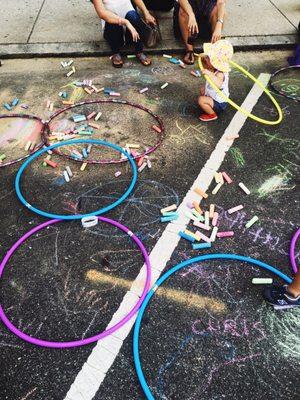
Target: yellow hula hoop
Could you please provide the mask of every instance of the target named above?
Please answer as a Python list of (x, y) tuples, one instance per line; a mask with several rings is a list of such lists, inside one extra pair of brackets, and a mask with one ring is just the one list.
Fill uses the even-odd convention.
[[(267, 88), (257, 79), (251, 74), (242, 67), (236, 63), (230, 60), (231, 65), (239, 70), (257, 84), (263, 90), (273, 103), (277, 111), (279, 116), (277, 120), (275, 121), (266, 120), (258, 117), (252, 114), (243, 108), (238, 105), (234, 102), (221, 91), (210, 78), (206, 74), (205, 77), (206, 79), (213, 88), (232, 106), (237, 110), (241, 112), (248, 117), (258, 122), (268, 125), (275, 125), (281, 122), (283, 118), (283, 114), (281, 108), (276, 100), (271, 94)], [(201, 71), (204, 69), (202, 63), (200, 55), (198, 59), (199, 66)]]

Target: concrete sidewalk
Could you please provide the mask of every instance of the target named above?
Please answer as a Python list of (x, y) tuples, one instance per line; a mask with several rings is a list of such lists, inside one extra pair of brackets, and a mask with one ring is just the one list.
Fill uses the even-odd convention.
[[(85, 0), (28, 0), (24, 2), (17, 0), (0, 0), (0, 4), (3, 15), (0, 26), (0, 58), (45, 56), (92, 55), (104, 55), (109, 53), (109, 49), (102, 36), (101, 24), (90, 2)], [(224, 33), (237, 49), (245, 49), (279, 47), (286, 48), (298, 42), (297, 29), (300, 18), (300, 0), (228, 0), (228, 17)], [(173, 38), (172, 12), (167, 13), (156, 13), (159, 19), (163, 37), (163, 41), (159, 47), (151, 52), (174, 51), (182, 51), (182, 44)]]

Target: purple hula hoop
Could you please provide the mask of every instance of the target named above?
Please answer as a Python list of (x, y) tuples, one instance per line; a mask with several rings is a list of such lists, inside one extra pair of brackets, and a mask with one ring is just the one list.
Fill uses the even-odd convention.
[[(108, 336), (120, 328), (130, 320), (140, 307), (149, 290), (151, 278), (151, 268), (148, 254), (144, 246), (137, 236), (132, 233), (128, 228), (116, 221), (103, 217), (98, 217), (98, 220), (112, 225), (129, 235), (131, 239), (135, 242), (141, 251), (145, 261), (147, 275), (143, 291), (141, 296), (131, 311), (116, 324), (110, 328), (92, 337), (80, 340), (65, 342), (55, 342), (38, 339), (28, 335), (21, 331), (12, 324), (4, 312), (1, 304), (0, 306), (0, 317), (4, 324), (10, 331), (21, 339), (27, 342), (38, 346), (52, 348), (66, 348), (77, 347), (90, 344)], [(58, 219), (53, 219), (39, 225), (28, 232), (17, 241), (6, 254), (0, 265), (0, 278), (2, 277), (3, 271), (7, 263), (16, 250), (30, 237), (44, 228), (62, 221)]]
[(17, 159), (3, 163), (0, 164), (0, 168), (3, 167), (15, 164), (27, 158), (33, 154), (41, 148), (44, 144), (44, 138), (46, 126), (45, 122), (41, 119), (39, 117), (27, 114), (0, 114), (0, 119), (9, 118), (22, 118), (31, 120), (35, 120), (41, 123), (42, 126), (40, 132), (39, 132), (41, 136), (41, 143), (36, 146), (35, 149), (28, 154)]
[(298, 272), (298, 268), (296, 264), (295, 251), (295, 249), (296, 243), (300, 235), (300, 228), (298, 228), (298, 229), (295, 233), (291, 241), (290, 248), (290, 260), (293, 272), (296, 273)]
[[(149, 109), (140, 105), (123, 100), (109, 99), (111, 100), (90, 100), (81, 102), (59, 110), (52, 114), (48, 121), (45, 123), (46, 127), (43, 132), (43, 138), (46, 144), (49, 145), (49, 138), (51, 133), (49, 124), (58, 116), (63, 113), (77, 107), (90, 104), (105, 104), (109, 103), (125, 105), (140, 109), (146, 112), (152, 116), (157, 122), (161, 131), (160, 133), (156, 132), (158, 136), (157, 143), (142, 153), (132, 158), (137, 159), (149, 154), (155, 151), (162, 143), (164, 136), (165, 129), (162, 121), (160, 117), (155, 114)], [(90, 160), (86, 159), (85, 162), (89, 164), (117, 164), (122, 163), (128, 161), (126, 160)], [(70, 156), (55, 149), (53, 152), (57, 154), (65, 157), (73, 161), (82, 163), (82, 161), (74, 159)]]

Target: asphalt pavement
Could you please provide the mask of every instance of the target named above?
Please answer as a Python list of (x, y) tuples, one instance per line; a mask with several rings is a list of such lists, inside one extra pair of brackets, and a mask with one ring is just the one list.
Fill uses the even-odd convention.
[[(300, 398), (299, 384), (299, 311), (275, 312), (263, 300), (260, 287), (251, 284), (252, 277), (272, 277), (275, 282), (282, 282), (278, 277), (253, 265), (243, 262), (218, 260), (195, 264), (173, 275), (156, 294), (145, 313), (140, 336), (141, 359), (146, 378), (156, 399), (267, 399)], [(20, 105), (28, 104), (26, 112), (46, 120), (53, 114), (46, 107), (48, 99), (54, 103), (54, 112), (62, 106), (61, 90), (75, 101), (109, 98), (102, 92), (90, 95), (72, 85), (73, 81), (92, 80), (96, 87), (109, 87), (122, 94), (117, 99), (141, 105), (160, 117), (166, 127), (162, 143), (149, 157), (152, 165), (141, 172), (133, 192), (124, 203), (105, 215), (122, 223), (138, 236), (150, 253), (159, 240), (163, 243), (158, 259), (166, 257), (172, 243), (160, 239), (167, 225), (160, 222), (160, 209), (173, 204), (181, 204), (229, 125), (234, 132), (232, 121), (237, 111), (229, 107), (218, 120), (207, 124), (200, 122), (197, 101), (199, 86), (203, 80), (190, 75), (190, 68), (183, 69), (156, 55), (148, 69), (129, 59), (122, 70), (112, 69), (107, 58), (74, 58), (76, 73), (68, 78), (59, 58), (6, 60), (0, 71), (2, 104), (18, 96), (20, 102), (13, 112), (24, 112)], [(13, 323), (27, 334), (46, 340), (59, 341), (82, 340), (105, 330), (143, 265), (143, 256), (127, 235), (111, 225), (100, 223), (95, 228), (83, 229), (80, 221), (58, 223), (30, 237), (16, 252), (5, 268), (1, 281), (1, 305)], [(247, 119), (225, 156), (219, 170), (228, 172), (234, 183), (223, 185), (216, 195), (211, 195), (216, 183), (212, 182), (207, 190), (209, 197), (200, 204), (205, 211), (214, 203), (219, 214), (219, 230), (234, 231), (234, 236), (217, 240), (211, 249), (196, 251), (182, 238), (174, 248), (164, 271), (182, 261), (200, 254), (219, 253), (234, 253), (256, 258), (291, 276), (288, 254), (290, 238), (299, 224), (299, 120), (299, 103), (274, 93), (284, 113), (283, 123), (271, 127)], [(79, 382), (83, 367), (96, 344), (70, 349), (48, 349), (28, 344), (12, 334), (1, 325), (1, 398), (9, 400), (60, 400), (64, 399), (139, 400), (144, 398), (134, 367), (132, 349), (132, 329), (121, 339), (116, 332), (113, 342), (103, 342), (102, 359), (83, 384)], [(76, 212), (87, 213), (109, 204), (123, 194), (133, 176), (128, 164), (92, 165), (80, 172), (81, 163), (54, 155), (58, 168), (42, 167), (43, 156), (32, 162), (22, 177), (21, 188), (27, 201), (40, 209), (67, 215)], [(105, 103), (81, 106), (57, 116), (50, 124), (52, 131), (67, 130), (73, 114), (102, 112), (97, 132), (91, 137), (107, 140), (125, 147), (126, 143), (141, 145), (140, 149), (156, 146), (159, 136), (151, 127), (156, 121), (146, 110), (122, 103)], [(15, 176), (21, 163), (0, 168), (1, 257), (25, 232), (47, 220), (27, 209), (18, 201), (14, 187)], [(1, 141), (1, 153), (7, 152), (10, 162), (15, 155), (25, 156), (24, 145), (29, 137), (39, 139), (39, 122), (10, 119), (9, 132), (5, 120), (0, 120), (0, 139), (9, 133), (10, 137)], [(285, 64), (289, 51), (235, 53), (235, 60), (256, 76), (262, 73), (271, 73)], [(231, 98), (241, 104), (254, 85), (237, 71), (232, 71), (230, 81)], [(273, 104), (262, 94), (253, 110), (256, 115), (273, 121), (277, 118)], [(300, 81), (298, 75), (280, 76), (277, 82), (283, 89), (289, 87), (299, 96)], [(93, 159), (118, 159), (115, 153), (93, 145)], [(62, 179), (61, 173), (69, 165), (74, 175), (68, 184)], [(256, 214), (260, 220), (248, 230), (244, 224)], [(242, 181), (252, 192), (248, 196), (237, 186)], [(230, 215), (227, 210), (240, 204), (245, 207), (240, 211)], [(140, 95), (139, 90), (146, 87), (150, 90)], [(94, 397), (91, 390), (96, 384), (98, 388)], [(170, 83), (165, 89), (160, 89), (164, 82)], [(299, 263), (299, 245), (295, 252)], [(196, 231), (190, 222), (189, 229)]]

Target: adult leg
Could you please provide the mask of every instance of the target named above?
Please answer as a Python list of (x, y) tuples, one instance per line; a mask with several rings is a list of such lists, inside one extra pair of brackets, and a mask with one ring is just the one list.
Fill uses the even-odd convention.
[(194, 63), (195, 59), (193, 53), (193, 45), (188, 43), (188, 39), (190, 35), (189, 29), (188, 28), (188, 24), (189, 18), (186, 12), (180, 7), (179, 10), (178, 17), (179, 21), (179, 25), (182, 37), (186, 50), (186, 54), (184, 58), (184, 62), (189, 65), (195, 64)]
[[(136, 29), (140, 36), (143, 34), (144, 24), (139, 14), (134, 10), (132, 10), (127, 13), (125, 17), (133, 26)], [(135, 44), (135, 51), (138, 58), (142, 64), (146, 66), (151, 64), (151, 60), (143, 53), (143, 44), (140, 38)], [(126, 38), (131, 41), (130, 34), (127, 30), (126, 34)]]
[(105, 40), (109, 43), (110, 46), (113, 54), (112, 58), (112, 62), (115, 67), (120, 67), (124, 64), (123, 63), (120, 53), (120, 49), (124, 44), (123, 30), (122, 26), (117, 25), (113, 24), (105, 23), (104, 36)]

